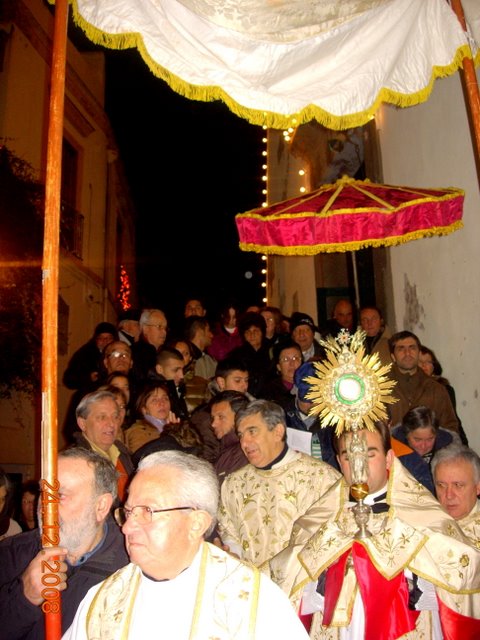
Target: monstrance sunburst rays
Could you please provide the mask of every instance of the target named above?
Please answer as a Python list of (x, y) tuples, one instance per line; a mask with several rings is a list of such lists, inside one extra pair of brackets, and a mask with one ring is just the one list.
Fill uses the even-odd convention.
[(345, 329), (335, 338), (330, 336), (321, 342), (327, 351), (327, 359), (313, 363), (318, 374), (304, 379), (312, 386), (306, 397), (313, 402), (311, 414), (319, 415), (323, 426), (336, 425), (336, 435), (340, 435), (345, 431), (353, 431), (366, 427), (373, 432), (375, 420), (387, 420), (386, 405), (398, 401), (390, 394), (396, 383), (386, 376), (392, 365), (382, 365), (378, 354), (365, 355), (364, 339), (366, 334), (363, 330), (358, 330), (352, 337)]

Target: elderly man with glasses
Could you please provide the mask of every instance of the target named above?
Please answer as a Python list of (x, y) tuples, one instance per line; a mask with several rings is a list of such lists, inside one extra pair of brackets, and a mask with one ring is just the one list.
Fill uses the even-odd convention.
[(166, 340), (168, 327), (167, 319), (163, 311), (158, 309), (144, 309), (141, 314), (139, 322), (141, 331), (140, 339), (132, 345), (132, 354), (134, 363), (133, 368), (134, 377), (138, 388), (140, 390), (147, 380), (149, 372), (154, 370), (156, 362), (156, 356), (157, 352), (164, 344)]
[(133, 364), (131, 349), (129, 345), (122, 341), (114, 341), (106, 346), (103, 351), (103, 363), (106, 373), (109, 375), (115, 372), (119, 372), (127, 374), (130, 372)]
[(272, 582), (254, 568), (240, 562), (220, 549), (204, 541), (215, 525), (219, 494), (217, 478), (210, 464), (194, 456), (175, 451), (166, 451), (153, 454), (143, 459), (129, 489), (129, 496), (124, 508), (117, 509), (115, 514), (124, 534), (131, 563), (88, 592), (79, 608), (73, 623), (63, 640), (84, 640), (94, 638), (122, 638), (131, 639), (152, 637), (152, 633), (177, 640), (214, 638), (265, 639), (287, 637), (291, 640), (307, 638), (305, 630), (286, 598)]

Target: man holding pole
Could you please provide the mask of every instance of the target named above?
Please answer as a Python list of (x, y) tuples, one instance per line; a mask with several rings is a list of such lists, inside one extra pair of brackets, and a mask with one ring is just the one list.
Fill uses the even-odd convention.
[(42, 549), (40, 531), (36, 529), (4, 540), (0, 544), (0, 636), (9, 640), (43, 640), (45, 636), (42, 606), (46, 593), (45, 575), (46, 567), (55, 567), (55, 557), (59, 560), (57, 575), (60, 581), (55, 588), (62, 592), (62, 630), (66, 630), (71, 623), (78, 606), (88, 589), (129, 562), (121, 532), (109, 514), (117, 492), (117, 473), (110, 462), (98, 454), (82, 448), (72, 448), (58, 454), (60, 545)]

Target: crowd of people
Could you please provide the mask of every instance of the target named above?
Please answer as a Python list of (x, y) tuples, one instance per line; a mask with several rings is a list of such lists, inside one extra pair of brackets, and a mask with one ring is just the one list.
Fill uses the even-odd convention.
[[(63, 614), (62, 625), (66, 640), (153, 637), (154, 628), (167, 638), (321, 638), (325, 640), (394, 640), (398, 638), (480, 638), (480, 458), (470, 447), (455, 406), (455, 395), (433, 351), (408, 330), (391, 334), (378, 308), (369, 305), (357, 311), (349, 300), (339, 300), (323, 326), (317, 327), (310, 315), (297, 311), (287, 318), (276, 306), (252, 307), (241, 312), (233, 302), (225, 305), (214, 322), (201, 299), (186, 300), (182, 321), (172, 328), (160, 308), (125, 313), (116, 325), (100, 322), (90, 340), (72, 355), (62, 381), (73, 392), (64, 427), (65, 449), (59, 453), (58, 476), (60, 483), (60, 545), (42, 550), (38, 528), (38, 482), (25, 483), (15, 500), (7, 473), (0, 474), (0, 553), (0, 627), (10, 640), (44, 639), (42, 563), (58, 559)], [(339, 435), (312, 410), (308, 378), (316, 373), (315, 362), (326, 359), (325, 338), (354, 330), (363, 328), (365, 354), (377, 354), (382, 365), (390, 364), (396, 402), (388, 406), (389, 422), (376, 421), (374, 431), (367, 431), (369, 538), (356, 540), (347, 434)]]

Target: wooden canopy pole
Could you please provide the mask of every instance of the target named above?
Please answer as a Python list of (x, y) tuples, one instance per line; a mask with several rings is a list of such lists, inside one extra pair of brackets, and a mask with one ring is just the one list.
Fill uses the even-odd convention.
[[(463, 58), (463, 75), (465, 83), (465, 88), (467, 100), (467, 105), (470, 115), (475, 137), (477, 156), (477, 163), (480, 163), (480, 93), (474, 63), (472, 59), (468, 58)], [(464, 31), (467, 32), (467, 27), (465, 17), (461, 0), (451, 0), (450, 4), (458, 19)]]
[[(55, 546), (59, 544), (57, 459), (58, 439), (58, 395), (57, 391), (58, 379), (57, 367), (58, 327), (59, 242), (62, 153), (68, 12), (68, 0), (56, 0), (55, 11), (50, 92), (45, 198), (44, 243), (42, 274), (43, 278), (42, 297), (43, 308), (42, 321), (42, 413), (41, 436), (42, 467), (41, 476), (43, 525), (42, 530), (42, 546)], [(48, 563), (44, 563), (42, 577), (44, 601), (42, 607), (45, 615), (46, 635), (47, 640), (61, 640), (61, 607), (60, 592), (57, 587), (60, 581), (58, 561)]]

